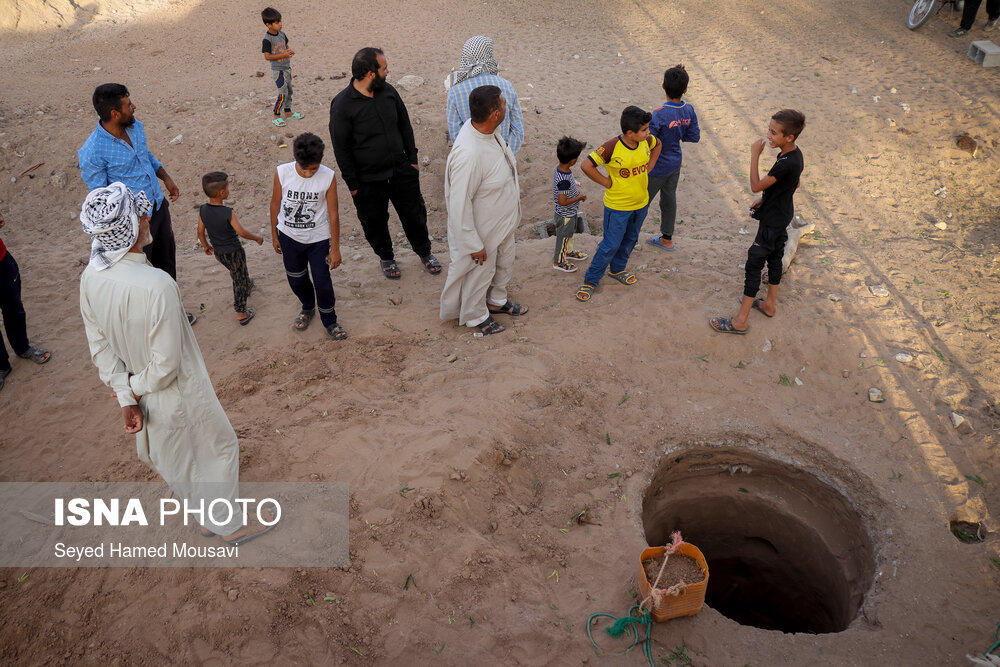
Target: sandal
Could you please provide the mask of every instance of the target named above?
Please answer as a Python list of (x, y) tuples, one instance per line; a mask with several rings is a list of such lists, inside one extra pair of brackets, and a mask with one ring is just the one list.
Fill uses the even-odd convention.
[(492, 316), (488, 316), (488, 318), (476, 326), (481, 331), (484, 336), (487, 335), (497, 334), (505, 331), (505, 327), (499, 324)]
[(721, 318), (713, 318), (709, 320), (710, 326), (716, 331), (722, 333), (730, 333), (740, 335), (744, 335), (748, 332), (749, 328), (742, 330), (738, 330), (734, 328), (731, 318), (719, 317)]
[(565, 262), (554, 263), (552, 266), (553, 269), (560, 271), (569, 273), (577, 271), (577, 266), (568, 262), (564, 261)]
[(488, 309), (490, 313), (503, 313), (512, 316), (520, 316), (526, 314), (528, 311), (528, 307), (521, 304), (515, 303), (507, 300), (503, 306)]
[(287, 124), (285, 120), (279, 117), (273, 119), (273, 124), (278, 127), (285, 127)]
[(308, 327), (314, 315), (314, 310), (310, 309), (311, 310), (302, 310), (294, 321), (293, 328), (298, 331), (305, 331)]
[(380, 260), (380, 267), (385, 277), (391, 280), (395, 280), (400, 279), (401, 273), (395, 260)]
[(566, 258), (570, 260), (581, 261), (588, 259), (588, 254), (578, 251), (574, 250), (568, 252), (565, 254)]
[(238, 318), (238, 321), (241, 326), (245, 326), (253, 319), (255, 315), (255, 311), (251, 308), (247, 308), (244, 312), (245, 318), (241, 319)]
[(590, 300), (595, 290), (595, 286), (585, 283), (579, 287), (576, 296), (577, 300), (582, 302), (586, 302)]
[(637, 282), (637, 278), (634, 273), (627, 270), (624, 270), (617, 273), (608, 273), (609, 276), (622, 284), (631, 286)]
[(430, 254), (425, 257), (422, 257), (421, 260), (426, 270), (432, 275), (436, 275), (440, 274), (442, 270), (442, 266), (433, 254)]
[(295, 112), (288, 116), (289, 119), (293, 119), (298, 120), (304, 118), (304, 114), (297, 112)]
[(17, 356), (23, 359), (28, 359), (39, 365), (44, 364), (51, 358), (50, 352), (44, 349), (31, 345), (28, 348), (24, 353), (18, 353)]
[(666, 251), (674, 251), (676, 248), (670, 240), (666, 240), (671, 244), (669, 248), (663, 244), (664, 239), (660, 236), (655, 236), (647, 240), (647, 244), (654, 246)]
[(335, 325), (328, 328), (328, 333), (332, 339), (336, 341), (340, 341), (344, 340), (348, 338), (348, 334), (340, 325)]

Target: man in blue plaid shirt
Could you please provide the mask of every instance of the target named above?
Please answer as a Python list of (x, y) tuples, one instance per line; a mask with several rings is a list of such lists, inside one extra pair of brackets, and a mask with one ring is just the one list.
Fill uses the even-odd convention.
[[(93, 104), (99, 116), (99, 123), (78, 152), (81, 177), (91, 190), (108, 186), (114, 182), (121, 182), (134, 191), (142, 190), (154, 207), (150, 220), (150, 232), (154, 241), (142, 249), (152, 265), (164, 271), (176, 280), (176, 248), (167, 201), (157, 179), (162, 180), (172, 202), (179, 198), (179, 189), (148, 147), (143, 124), (134, 118), (135, 107), (130, 100), (130, 93), (124, 85), (111, 83), (98, 86), (93, 93)], [(193, 324), (197, 317), (187, 312), (188, 321)]]
[(486, 36), (478, 35), (468, 39), (463, 46), (459, 68), (450, 74), (445, 81), (445, 86), (448, 91), (446, 113), (449, 139), (454, 142), (463, 124), (470, 118), (469, 95), (475, 88), (487, 85), (499, 87), (507, 105), (506, 116), (498, 129), (514, 154), (518, 152), (524, 137), (523, 118), (517, 95), (512, 84), (498, 75), (498, 65), (493, 55), (493, 40)]

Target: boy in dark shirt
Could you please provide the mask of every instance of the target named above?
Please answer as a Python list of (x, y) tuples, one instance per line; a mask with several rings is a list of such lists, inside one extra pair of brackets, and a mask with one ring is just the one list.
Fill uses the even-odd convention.
[[(206, 255), (213, 255), (231, 274), (233, 283), (234, 305), (238, 322), (244, 326), (252, 320), (256, 313), (245, 305), (254, 282), (249, 278), (245, 254), (238, 237), (254, 241), (260, 246), (263, 242), (263, 238), (244, 229), (240, 224), (232, 209), (223, 205), (223, 200), (229, 196), (228, 175), (223, 172), (211, 172), (203, 176), (202, 182), (204, 191), (210, 202), (202, 205), (199, 210), (198, 237)], [(206, 233), (211, 241), (211, 246), (206, 239)]]
[[(744, 293), (739, 311), (734, 318), (719, 317), (710, 319), (711, 328), (723, 333), (745, 334), (748, 329), (748, 320), (751, 309), (757, 309), (769, 318), (775, 316), (778, 290), (782, 272), (782, 258), (787, 237), (787, 227), (794, 216), (793, 199), (804, 166), (802, 153), (795, 144), (805, 125), (805, 116), (797, 110), (784, 109), (771, 116), (767, 134), (767, 144), (780, 150), (775, 163), (763, 179), (759, 178), (758, 163), (765, 144), (765, 139), (758, 139), (751, 148), (750, 183), (752, 192), (764, 192), (751, 206), (751, 216), (759, 221), (758, 232), (749, 250), (745, 268)], [(762, 269), (766, 263), (768, 270), (768, 290), (766, 299), (756, 299)]]
[(273, 110), (274, 115), (273, 124), (279, 127), (285, 126), (287, 118), (302, 119), (304, 114), (291, 112), (292, 88), (292, 80), (290, 60), (295, 52), (289, 48), (287, 35), (282, 31), (282, 16), (275, 8), (267, 7), (261, 13), (262, 20), (267, 27), (267, 32), (262, 41), (262, 52), (266, 61), (270, 62), (272, 79), (277, 87), (277, 97)]

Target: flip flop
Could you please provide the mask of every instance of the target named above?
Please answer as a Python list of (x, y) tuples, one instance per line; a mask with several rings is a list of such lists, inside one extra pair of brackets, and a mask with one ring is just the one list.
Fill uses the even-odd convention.
[(576, 295), (577, 300), (582, 302), (586, 302), (590, 300), (592, 296), (595, 289), (594, 285), (587, 284), (585, 283), (578, 288)]
[(298, 112), (294, 112), (287, 118), (298, 120), (304, 118), (304, 114), (302, 114)]
[(433, 254), (430, 254), (425, 257), (421, 257), (421, 261), (426, 269), (431, 275), (436, 275), (440, 274), (442, 270), (442, 266)]
[(25, 352), (17, 354), (17, 356), (23, 359), (28, 359), (39, 365), (47, 363), (51, 357), (51, 353), (44, 349), (29, 344), (29, 348)]
[(631, 286), (635, 284), (638, 280), (634, 273), (627, 270), (624, 270), (617, 273), (609, 273), (608, 276), (624, 285)]
[(741, 335), (745, 335), (749, 330), (749, 326), (744, 330), (736, 330), (733, 326), (731, 318), (719, 317), (721, 318), (711, 318), (709, 321), (711, 327), (716, 331), (722, 333), (729, 333)]
[(298, 331), (305, 331), (308, 327), (314, 315), (314, 310), (302, 310), (293, 322), (293, 328)]
[(340, 341), (344, 340), (348, 338), (348, 334), (340, 325), (335, 325), (328, 328), (328, 333), (331, 338), (336, 341)]
[(401, 273), (395, 260), (380, 260), (380, 266), (383, 273), (386, 278), (392, 280), (397, 280), (401, 278)]
[(659, 248), (666, 251), (674, 251), (676, 248), (676, 246), (672, 247), (666, 247), (661, 243), (662, 239), (662, 236), (654, 236), (647, 240), (648, 244)]
[(285, 120), (281, 118), (276, 118), (272, 121), (275, 126), (280, 127), (285, 127), (287, 124)]
[(491, 335), (500, 333), (506, 330), (503, 326), (498, 323), (492, 316), (488, 316), (488, 318), (476, 326), (481, 331), (483, 335)]
[(241, 326), (245, 326), (254, 318), (255, 314), (255, 310), (251, 308), (247, 308), (243, 313), (247, 316), (243, 319), (238, 321)]
[(489, 313), (503, 313), (512, 316), (520, 316), (526, 314), (528, 311), (528, 307), (521, 304), (515, 303), (507, 300), (505, 304), (495, 309), (489, 308)]
[(275, 527), (275, 525), (267, 526), (261, 525), (264, 529), (254, 533), (251, 533), (235, 540), (230, 541), (223, 537), (222, 539), (228, 546), (240, 546), (269, 532)]
[(762, 309), (760, 305), (764, 300), (759, 298), (755, 298), (752, 305), (752, 308), (757, 310), (769, 318), (773, 318), (773, 315), (769, 314)]

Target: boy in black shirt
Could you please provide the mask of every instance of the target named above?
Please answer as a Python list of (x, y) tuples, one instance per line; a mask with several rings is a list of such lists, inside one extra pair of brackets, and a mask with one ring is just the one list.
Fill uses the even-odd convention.
[[(767, 143), (780, 151), (775, 163), (763, 179), (759, 178), (758, 163), (765, 144), (765, 139), (758, 139), (751, 148), (750, 183), (752, 192), (764, 192), (751, 206), (751, 216), (759, 221), (758, 232), (746, 258), (744, 292), (739, 311), (734, 318), (719, 317), (710, 319), (710, 324), (714, 330), (724, 333), (745, 334), (749, 327), (748, 320), (751, 309), (757, 309), (769, 318), (775, 316), (778, 288), (782, 272), (782, 258), (787, 237), (787, 228), (794, 215), (793, 198), (804, 166), (802, 154), (795, 143), (805, 126), (805, 116), (797, 110), (784, 109), (771, 116), (767, 134)], [(760, 284), (761, 272), (766, 263), (768, 270), (768, 290), (766, 299), (755, 298)]]
[[(213, 255), (231, 274), (233, 283), (234, 305), (238, 322), (244, 326), (252, 320), (256, 313), (245, 305), (254, 282), (249, 278), (245, 253), (240, 242), (239, 237), (254, 241), (260, 246), (263, 242), (263, 238), (244, 229), (240, 224), (232, 209), (223, 205), (223, 201), (229, 194), (228, 175), (223, 172), (212, 172), (204, 175), (202, 180), (204, 193), (209, 197), (209, 203), (201, 206), (199, 212), (198, 237), (206, 255)], [(211, 244), (206, 241), (206, 231)]]

